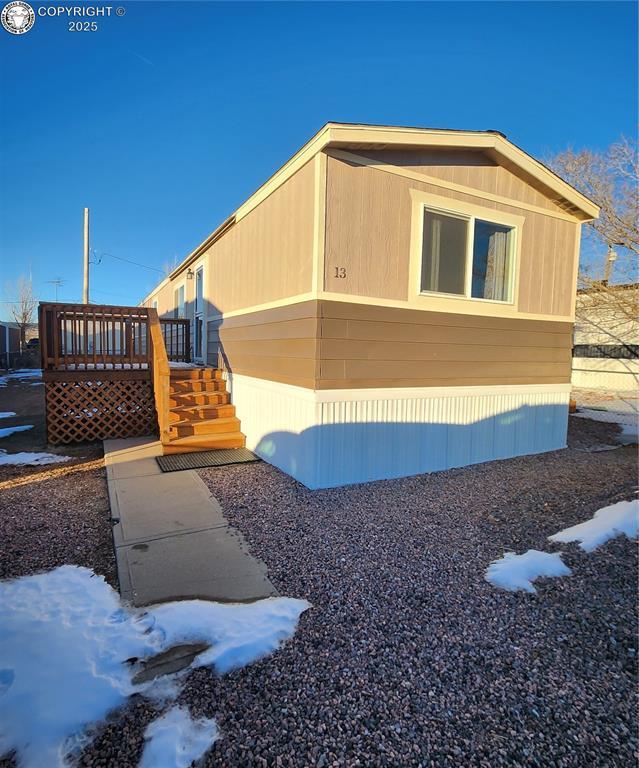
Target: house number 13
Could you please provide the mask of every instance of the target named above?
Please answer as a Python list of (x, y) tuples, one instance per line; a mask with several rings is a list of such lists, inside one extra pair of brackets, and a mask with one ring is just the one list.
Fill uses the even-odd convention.
[(335, 267), (334, 277), (339, 278), (346, 278), (347, 274), (346, 268), (344, 267)]

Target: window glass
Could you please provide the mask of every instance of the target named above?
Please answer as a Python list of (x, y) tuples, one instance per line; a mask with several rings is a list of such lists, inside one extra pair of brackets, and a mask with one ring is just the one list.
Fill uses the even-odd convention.
[(174, 313), (175, 318), (185, 318), (185, 289), (183, 285), (175, 290), (174, 295), (175, 302)]
[(424, 210), (422, 275), (421, 280), (421, 290), (463, 295), (465, 291), (466, 251), (468, 221), (465, 219)]
[(471, 297), (478, 298), (506, 301), (510, 300), (511, 268), (511, 251), (512, 229), (477, 219), (474, 230)]
[(202, 312), (203, 308), (203, 269), (201, 268), (196, 271), (196, 291), (195, 312), (198, 313)]
[[(423, 230), (421, 276), (421, 291), (442, 293), (498, 301), (511, 301), (513, 265), (514, 228), (471, 217), (467, 218), (425, 209), (423, 215)], [(469, 253), (469, 238), (472, 238), (472, 247)]]

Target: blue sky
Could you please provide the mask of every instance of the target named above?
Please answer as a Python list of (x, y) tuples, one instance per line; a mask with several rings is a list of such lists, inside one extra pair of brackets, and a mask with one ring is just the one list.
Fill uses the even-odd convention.
[(53, 299), (52, 278), (64, 279), (58, 300), (79, 301), (82, 282), (82, 209), (86, 204), (92, 211), (92, 247), (104, 256), (92, 268), (92, 301), (135, 305), (162, 275), (113, 258), (132, 260), (158, 269), (183, 257), (328, 120), (474, 129), (498, 129), (531, 154), (543, 157), (566, 146), (603, 148), (622, 135), (637, 132), (637, 5), (631, 2), (305, 3), (122, 2), (126, 15), (99, 20), (98, 32), (68, 32), (65, 18), (38, 18), (30, 33), (17, 37), (0, 30), (1, 102), (0, 290), (7, 301), (7, 284), (30, 269), (37, 297)]

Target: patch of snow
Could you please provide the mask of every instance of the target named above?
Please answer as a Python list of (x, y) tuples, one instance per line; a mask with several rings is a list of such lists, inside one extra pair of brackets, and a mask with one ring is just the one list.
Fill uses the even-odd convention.
[(143, 656), (154, 651), (153, 637), (144, 633), (148, 625), (144, 622), (132, 620), (121, 608), (117, 594), (99, 577), (93, 578), (90, 570), (65, 565), (51, 572), (0, 583), (0, 621), (3, 637), (0, 665), (8, 688), (0, 699), (0, 755), (16, 749), (19, 765), (28, 768), (66, 765), (65, 756), (75, 746), (73, 742), (87, 726), (102, 719), (111, 710), (120, 706), (134, 690), (129, 668), (122, 662), (132, 656)]
[(0, 465), (18, 465), (37, 466), (58, 463), (68, 461), (73, 457), (45, 453), (31, 452), (21, 452), (10, 454), (3, 451), (0, 454)]
[(189, 600), (164, 603), (153, 607), (150, 612), (164, 633), (165, 642), (168, 646), (203, 641), (213, 646), (197, 657), (192, 666), (214, 666), (219, 674), (223, 674), (235, 668), (243, 666), (276, 650), (286, 638), (292, 634), (300, 614), (310, 606), (306, 601), (287, 598), (271, 598), (248, 604), (224, 604), (199, 600)]
[(506, 552), (503, 557), (492, 562), (485, 574), (485, 579), (496, 586), (509, 591), (524, 590), (530, 593), (537, 593), (532, 583), (536, 579), (540, 577), (558, 577), (571, 574), (571, 570), (562, 562), (561, 553), (549, 553), (536, 550), (529, 550), (523, 554), (518, 555), (513, 552)]
[(146, 742), (139, 768), (189, 768), (193, 762), (200, 759), (218, 737), (219, 732), (214, 720), (204, 718), (196, 720), (191, 719), (188, 710), (180, 707), (173, 707), (148, 725), (144, 734)]
[(7, 376), (9, 378), (42, 378), (42, 369), (16, 369), (15, 371), (11, 371)]
[(591, 519), (563, 530), (549, 537), (550, 541), (565, 543), (579, 540), (581, 549), (587, 552), (591, 552), (609, 540), (620, 535), (625, 535), (629, 538), (636, 538), (639, 534), (639, 498), (629, 501), (622, 501), (598, 510)]
[(639, 442), (639, 421), (635, 421), (635, 424), (620, 424), (622, 430), (621, 432), (620, 441), (627, 444)]
[(12, 434), (29, 430), (33, 428), (33, 425), (21, 425), (17, 426), (2, 428), (0, 430), (0, 438), (8, 437)]
[(8, 418), (16, 415), (16, 413), (14, 412), (0, 412), (0, 419), (4, 418)]
[(202, 368), (202, 366), (199, 366), (192, 363), (183, 362), (175, 361), (169, 361), (169, 367), (177, 369), (181, 368), (190, 369), (195, 369)]
[(148, 363), (80, 363), (74, 364), (70, 363), (65, 365), (65, 370), (76, 370), (80, 371), (85, 370), (127, 370), (131, 369), (138, 370), (144, 370), (148, 368)]
[(42, 379), (42, 373), (41, 369), (19, 369), (0, 376), (0, 387), (6, 387), (9, 380), (19, 380), (20, 382), (35, 378)]
[[(118, 594), (100, 577), (87, 568), (66, 565), (44, 573), (0, 583), (0, 624), (3, 642), (0, 651), (0, 756), (16, 750), (20, 768), (60, 768), (68, 764), (68, 756), (91, 740), (90, 728), (110, 712), (122, 706), (133, 692), (174, 697), (180, 690), (161, 681), (134, 686), (131, 680), (140, 667), (134, 660), (147, 658), (168, 649), (181, 638), (218, 644), (195, 659), (194, 665), (213, 664), (220, 672), (246, 664), (271, 652), (294, 633), (300, 614), (310, 606), (306, 601), (286, 598), (271, 598), (250, 604), (222, 605), (196, 600), (135, 609), (121, 605)], [(209, 746), (213, 738), (210, 725), (196, 724), (190, 728), (176, 714), (151, 728), (149, 749), (153, 749), (153, 737), (161, 741), (164, 749), (178, 755), (180, 743), (202, 749), (206, 733)]]

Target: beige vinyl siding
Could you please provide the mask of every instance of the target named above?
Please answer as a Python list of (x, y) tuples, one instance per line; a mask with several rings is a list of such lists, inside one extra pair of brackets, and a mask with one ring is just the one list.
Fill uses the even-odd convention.
[(157, 311), (160, 317), (173, 317), (174, 302), (173, 291), (178, 282), (177, 280), (175, 283), (165, 285), (161, 288), (146, 302), (146, 306), (150, 308), (153, 306), (153, 302), (155, 299), (158, 303)]
[(510, 198), (514, 201), (530, 204), (553, 211), (563, 211), (559, 206), (525, 181), (480, 151), (458, 150), (397, 150), (371, 151), (365, 150), (361, 154), (380, 162), (384, 162), (452, 182)]
[(207, 330), (206, 339), (206, 344), (205, 361), (207, 365), (211, 365), (215, 367), (223, 367), (221, 353), (220, 328), (222, 321), (220, 317), (207, 322), (206, 326)]
[[(314, 164), (310, 161), (286, 182), (235, 224), (218, 240), (214, 242), (190, 268), (195, 272), (199, 264), (204, 264), (204, 316), (208, 317), (284, 299), (309, 292), (312, 288), (314, 225)], [(187, 317), (191, 317), (196, 279), (186, 280), (186, 269), (171, 281), (160, 288), (145, 304), (151, 307), (153, 299), (157, 299), (159, 316), (172, 316), (174, 307), (174, 290), (183, 283), (186, 287), (185, 296)]]
[(309, 292), (312, 286), (313, 227), (314, 209), (314, 167), (312, 161), (304, 166), (283, 185), (252, 210), (209, 248), (205, 255), (208, 270), (205, 279), (205, 295), (209, 303), (208, 314), (223, 313), (258, 305)]
[(328, 301), (305, 301), (297, 304), (209, 321), (209, 363), (218, 365), (229, 372), (315, 389), (328, 389), (566, 383), (570, 381), (571, 355), (571, 323), (484, 317)]
[(349, 388), (447, 386), (566, 383), (570, 381), (571, 355), (571, 323), (483, 317), (337, 302), (321, 301), (319, 307), (318, 389)]
[[(208, 326), (217, 325), (220, 342), (219, 366), (230, 372), (314, 389), (316, 380), (317, 352), (317, 301), (307, 301), (296, 304), (221, 319)], [(209, 353), (215, 353), (210, 342)], [(210, 364), (217, 362), (209, 359)]]
[[(331, 292), (394, 300), (408, 300), (411, 218), (410, 190), (414, 189), (525, 217), (521, 238), (521, 261), (519, 267), (519, 290), (517, 298), (518, 311), (533, 314), (568, 316), (571, 312), (572, 280), (575, 240), (578, 224), (500, 203), (367, 167), (328, 157), (327, 178), (325, 263), (325, 289)], [(475, 183), (484, 183), (496, 190), (498, 168), (490, 165), (445, 166), (446, 154), (437, 173), (454, 173), (460, 182), (470, 186), (472, 169), (477, 168), (480, 175), (472, 176)], [(514, 176), (504, 169), (510, 190), (523, 196)], [(539, 204), (538, 192), (531, 187), (529, 197)], [(346, 269), (346, 278), (336, 277), (336, 268)]]

